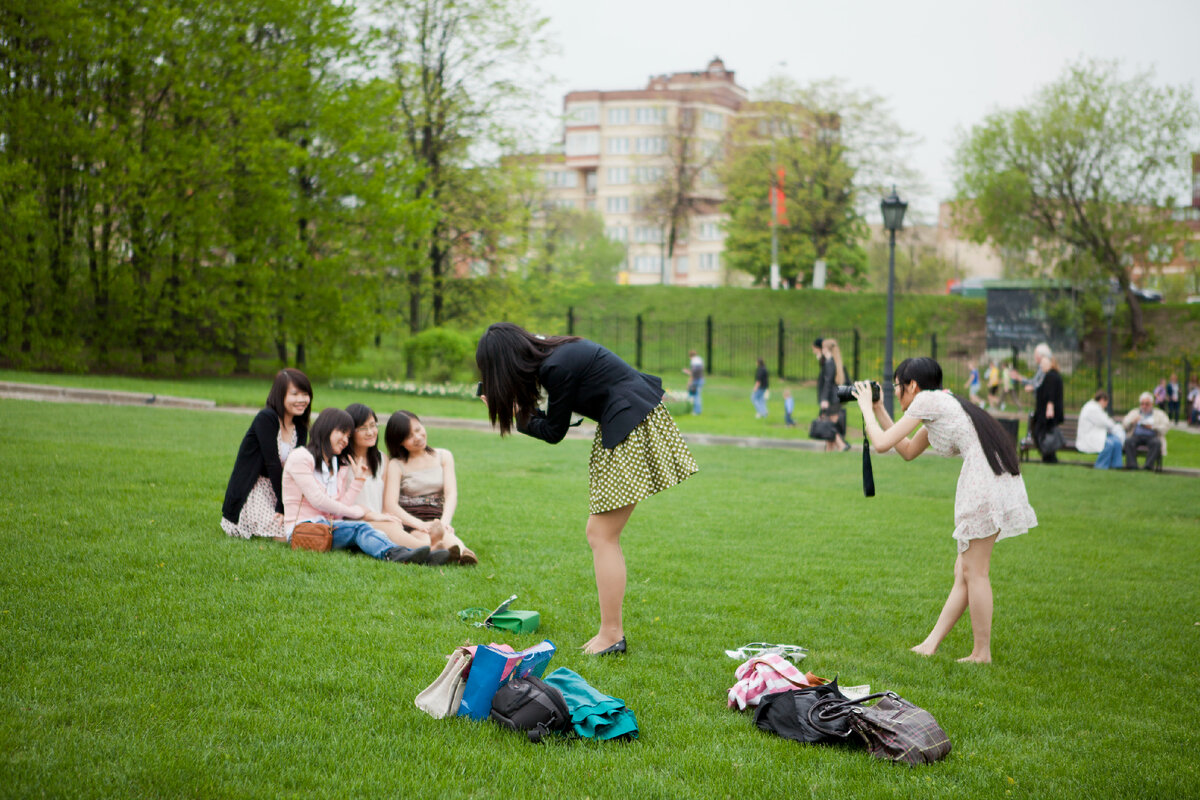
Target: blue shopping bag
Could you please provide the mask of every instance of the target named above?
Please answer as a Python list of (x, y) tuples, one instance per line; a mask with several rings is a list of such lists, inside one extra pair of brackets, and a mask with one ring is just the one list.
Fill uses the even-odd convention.
[(547, 639), (535, 646), (519, 651), (509, 651), (496, 644), (478, 646), (471, 664), (458, 714), (477, 720), (486, 719), (490, 713), (492, 700), (497, 690), (514, 677), (525, 677), (531, 674), (541, 678), (555, 651), (553, 643)]

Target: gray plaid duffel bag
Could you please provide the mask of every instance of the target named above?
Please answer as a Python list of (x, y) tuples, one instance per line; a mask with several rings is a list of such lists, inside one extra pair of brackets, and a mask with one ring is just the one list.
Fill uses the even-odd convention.
[[(819, 726), (827, 726), (846, 718), (852, 731), (860, 737), (871, 754), (877, 758), (914, 764), (932, 763), (946, 756), (952, 750), (948, 737), (931, 714), (891, 692), (881, 692), (854, 700), (838, 700), (831, 698), (820, 701), (809, 710), (809, 720)], [(875, 698), (879, 700), (874, 706), (864, 706), (863, 703)]]

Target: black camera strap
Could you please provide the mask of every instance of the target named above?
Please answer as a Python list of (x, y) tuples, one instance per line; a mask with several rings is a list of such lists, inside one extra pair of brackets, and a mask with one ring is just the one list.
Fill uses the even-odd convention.
[(870, 445), (869, 438), (866, 437), (864, 429), (863, 459), (862, 468), (862, 478), (864, 495), (869, 498), (875, 496), (875, 488), (870, 453)]

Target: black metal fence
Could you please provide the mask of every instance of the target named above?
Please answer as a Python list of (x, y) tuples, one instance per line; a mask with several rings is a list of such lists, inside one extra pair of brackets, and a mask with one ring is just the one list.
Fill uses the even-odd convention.
[[(703, 357), (709, 374), (752, 379), (758, 358), (762, 357), (775, 377), (794, 382), (816, 381), (819, 367), (811, 348), (814, 338), (836, 338), (841, 348), (845, 365), (852, 379), (882, 379), (886, 342), (883, 336), (863, 336), (858, 329), (824, 330), (793, 325), (781, 319), (718, 323), (711, 316), (697, 320), (668, 322), (645, 319), (643, 315), (596, 317), (580, 315), (572, 307), (567, 314), (567, 332), (597, 341), (643, 371), (666, 376), (669, 382), (687, 366), (687, 352), (694, 349)], [(1152, 391), (1161, 379), (1177, 375), (1184, 397), (1191, 377), (1197, 372), (1197, 359), (1135, 357), (1114, 353), (1112, 410), (1133, 408), (1141, 391)], [(936, 333), (918, 336), (896, 335), (893, 344), (893, 364), (909, 357), (930, 356), (940, 361), (946, 388), (963, 394), (972, 361), (979, 367), (983, 384), (981, 393), (987, 393), (987, 353), (969, 354), (969, 344), (941, 341)], [(1081, 407), (1099, 389), (1107, 385), (1103, 353), (1083, 355), (1072, 353), (1060, 357), (1068, 413)], [(1015, 351), (991, 355), (1027, 376), (1037, 368), (1025, 362), (1025, 353)], [(1019, 407), (1031, 407), (1033, 397), (1019, 390), (1014, 397)]]

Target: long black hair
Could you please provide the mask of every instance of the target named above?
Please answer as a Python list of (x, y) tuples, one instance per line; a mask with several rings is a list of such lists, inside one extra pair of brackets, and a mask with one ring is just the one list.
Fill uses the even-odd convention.
[(265, 405), (274, 412), (282, 423), (286, 415), (285, 402), (289, 386), (293, 386), (298, 390), (308, 395), (309, 403), (302, 415), (293, 418), (293, 423), (296, 428), (298, 445), (303, 446), (306, 442), (306, 438), (310, 423), (313, 395), (311, 383), (307, 377), (302, 371), (292, 368), (285, 368), (277, 372), (267, 398)]
[[(405, 410), (399, 410), (391, 415), (386, 425), (385, 442), (390, 457), (407, 463), (409, 455), (404, 443), (411, 434), (413, 421), (420, 422), (419, 418), (413, 413)], [(436, 452), (427, 442), (425, 452), (432, 455)]]
[[(952, 395), (960, 404), (972, 422), (989, 465), (996, 475), (1008, 474), (1020, 475), (1019, 462), (1015, 445), (1011, 437), (990, 414), (975, 404), (956, 395)], [(914, 380), (921, 390), (932, 391), (942, 390), (943, 373), (940, 365), (933, 358), (919, 357), (903, 360), (895, 369), (895, 381), (903, 386)]]
[[(331, 435), (336, 431), (344, 432), (352, 436), (354, 427), (353, 419), (347, 412), (337, 408), (327, 408), (320, 412), (312, 427), (310, 441), (306, 447), (313, 455), (318, 467), (323, 464), (332, 465), (333, 454), (330, 443)], [(346, 453), (343, 449), (343, 453), (336, 457), (340, 463), (345, 463)]]
[[(355, 429), (365, 424), (370, 420), (378, 421), (377, 414), (369, 407), (360, 403), (351, 403), (345, 410), (351, 416)], [(378, 448), (378, 436), (376, 443), (367, 448), (366, 457), (368, 467), (372, 476), (376, 475), (382, 460), (382, 455)], [(353, 449), (353, 431), (349, 448)]]
[(502, 322), (490, 325), (480, 340), (476, 352), (476, 361), (482, 380), (482, 392), (486, 399), (490, 422), (500, 428), (501, 435), (508, 435), (514, 426), (514, 420), (527, 421), (536, 407), (541, 389), (538, 374), (541, 364), (558, 346), (581, 339), (574, 336), (560, 336), (546, 337), (537, 336), (512, 323)]

